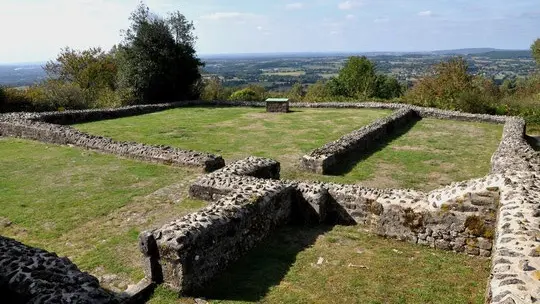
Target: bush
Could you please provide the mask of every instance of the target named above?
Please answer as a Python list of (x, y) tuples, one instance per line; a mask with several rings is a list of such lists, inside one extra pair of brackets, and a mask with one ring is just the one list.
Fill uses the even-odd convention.
[(229, 98), (229, 100), (234, 101), (259, 101), (261, 100), (259, 95), (253, 89), (249, 88), (245, 88), (234, 92)]

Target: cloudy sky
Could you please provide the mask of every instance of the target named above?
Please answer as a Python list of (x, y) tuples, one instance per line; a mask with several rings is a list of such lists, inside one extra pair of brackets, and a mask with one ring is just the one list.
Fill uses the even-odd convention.
[[(312, 0), (308, 1), (294, 0), (145, 0), (146, 4), (156, 13), (163, 15), (170, 11), (178, 10), (195, 23), (198, 38), (197, 49), (200, 54), (272, 52), (371, 51), (417, 51), (477, 47), (491, 47), (511, 49), (527, 49), (535, 38), (540, 37), (540, 0)], [(97, 46), (108, 48), (121, 40), (120, 30), (128, 27), (128, 16), (136, 6), (139, 0), (0, 0), (0, 63), (43, 61), (53, 58), (64, 45), (79, 49)]]

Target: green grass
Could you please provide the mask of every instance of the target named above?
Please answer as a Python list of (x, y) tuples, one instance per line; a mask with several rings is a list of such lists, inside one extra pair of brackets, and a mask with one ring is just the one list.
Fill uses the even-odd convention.
[[(221, 275), (202, 292), (211, 303), (337, 303), (431, 303), (454, 304), (469, 303), (483, 303), (490, 263), (488, 259), (481, 259), (392, 240), (385, 239), (362, 232), (360, 227), (328, 227), (310, 228), (286, 227), (277, 232)], [(154, 304), (178, 302), (178, 295), (164, 287), (159, 287), (150, 302)], [(183, 298), (179, 302), (192, 304), (191, 299)]]
[(134, 141), (152, 144), (162, 144), (220, 154), (228, 161), (239, 159), (252, 155), (274, 158), (282, 163), (282, 178), (320, 180), (341, 183), (360, 183), (375, 187), (402, 187), (431, 190), (452, 182), (483, 176), (489, 172), (491, 155), (497, 148), (502, 132), (502, 126), (482, 123), (473, 123), (428, 119), (418, 122), (411, 130), (387, 145), (382, 146), (372, 155), (353, 165), (339, 176), (323, 176), (306, 173), (299, 169), (300, 157), (321, 146), (390, 113), (389, 111), (359, 109), (300, 109), (288, 114), (266, 114), (263, 109), (243, 108), (194, 108), (176, 109), (147, 115), (77, 125), (76, 127), (89, 133), (107, 136), (119, 140)]
[(0, 234), (69, 257), (81, 268), (98, 276), (111, 273), (119, 276), (118, 281), (134, 283), (143, 276), (137, 244), (137, 236), (140, 231), (166, 222), (202, 207), (205, 203), (184, 198), (187, 186), (198, 174), (195, 170), (176, 168), (139, 162), (72, 148), (14, 139), (0, 139), (0, 220), (13, 222), (8, 227), (0, 226)]
[[(143, 278), (140, 252), (137, 247), (137, 236), (140, 231), (161, 225), (204, 206), (203, 202), (186, 199), (187, 187), (199, 173), (195, 170), (143, 163), (79, 149), (16, 139), (0, 139), (0, 224), (9, 220), (13, 224), (6, 226), (0, 225), (0, 234), (68, 257), (82, 269), (100, 278), (105, 287), (120, 291)], [(202, 294), (216, 303), (239, 303), (252, 302), (275, 303), (328, 303), (337, 300), (347, 303), (482, 303), (485, 285), (489, 272), (489, 261), (381, 238), (363, 233), (361, 227), (287, 227), (280, 230), (216, 279)], [(193, 302), (161, 286), (156, 291), (149, 303)], [(443, 132), (453, 133), (451, 126)], [(320, 257), (325, 261), (317, 266)], [(428, 128), (419, 124), (414, 128)]]

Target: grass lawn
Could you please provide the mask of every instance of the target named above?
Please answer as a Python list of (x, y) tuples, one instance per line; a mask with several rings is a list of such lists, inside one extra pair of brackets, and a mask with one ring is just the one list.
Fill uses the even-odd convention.
[(14, 238), (24, 243), (46, 249), (70, 258), (81, 268), (99, 277), (107, 276), (106, 287), (126, 288), (126, 283), (134, 284), (143, 277), (136, 237), (140, 231), (163, 224), (202, 207), (205, 203), (186, 199), (188, 185), (198, 174), (195, 170), (157, 165), (122, 159), (109, 155), (104, 155), (79, 149), (46, 144), (24, 140), (0, 138), (0, 234)]
[(341, 176), (321, 176), (304, 172), (298, 168), (301, 156), (330, 141), (334, 140), (379, 118), (390, 114), (390, 111), (359, 109), (300, 109), (288, 114), (266, 114), (263, 109), (245, 108), (195, 108), (176, 109), (140, 116), (76, 125), (79, 129), (93, 134), (107, 136), (119, 140), (134, 141), (152, 144), (161, 144), (221, 154), (227, 162), (253, 155), (274, 158), (282, 163), (282, 178), (320, 180), (342, 183), (360, 183), (375, 187), (402, 187), (431, 190), (452, 182), (483, 176), (489, 172), (491, 156), (498, 146), (502, 132), (502, 126), (482, 123), (473, 123), (428, 119), (422, 120), (402, 136), (389, 143), (376, 148), (376, 152), (359, 162), (355, 162)]
[[(137, 245), (137, 235), (142, 230), (158, 226), (202, 207), (205, 203), (185, 198), (187, 187), (199, 173), (190, 169), (176, 168), (133, 161), (73, 148), (16, 139), (0, 139), (0, 234), (69, 257), (82, 269), (100, 278), (103, 286), (119, 291), (143, 278), (141, 258)], [(486, 281), (489, 273), (489, 261), (381, 238), (364, 233), (360, 227), (284, 227), (215, 280), (202, 294), (215, 303), (255, 302), (278, 303), (331, 303), (337, 299), (343, 303), (482, 303)], [(159, 287), (149, 303), (193, 303), (193, 299), (186, 298), (178, 299), (178, 295), (164, 287)]]
[[(490, 266), (490, 260), (447, 252), (393, 240), (389, 240), (365, 233), (358, 227), (327, 227), (309, 228), (287, 227), (277, 232), (215, 280), (202, 294), (212, 303), (382, 303), (436, 303), (441, 304), (484, 303), (484, 297)], [(159, 287), (149, 303), (157, 304), (174, 303), (194, 303), (193, 299), (185, 298), (178, 300), (178, 295), (164, 287)]]

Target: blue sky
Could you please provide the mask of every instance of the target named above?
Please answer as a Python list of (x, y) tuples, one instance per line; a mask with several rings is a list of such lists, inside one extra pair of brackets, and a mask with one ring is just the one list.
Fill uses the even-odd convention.
[[(476, 47), (490, 47), (512, 49), (526, 49), (540, 34), (540, 0), (313, 0), (309, 1), (291, 0), (146, 0), (146, 4), (157, 14), (178, 10), (195, 22), (198, 39), (197, 49), (200, 54), (269, 52), (374, 51), (419, 51)], [(62, 46), (68, 46), (79, 49), (97, 46), (108, 48), (121, 40), (120, 30), (127, 27), (129, 14), (137, 6), (138, 0), (0, 0), (0, 63), (42, 61), (54, 58)]]

